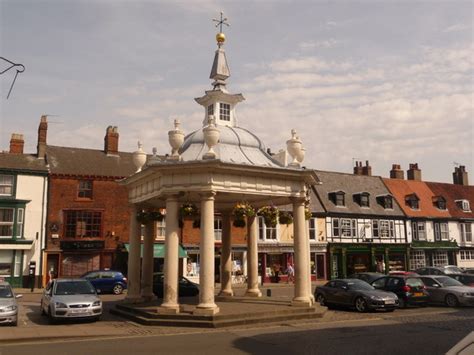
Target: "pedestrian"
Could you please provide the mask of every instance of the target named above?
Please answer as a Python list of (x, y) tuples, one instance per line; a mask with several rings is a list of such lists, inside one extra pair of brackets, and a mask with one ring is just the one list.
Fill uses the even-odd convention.
[(289, 263), (288, 263), (286, 271), (287, 277), (287, 283), (290, 283), (290, 280), (293, 284), (294, 282), (294, 270), (293, 266)]
[(275, 280), (276, 283), (279, 283), (279, 274), (281, 270), (281, 268), (280, 264), (274, 264), (274, 268)]

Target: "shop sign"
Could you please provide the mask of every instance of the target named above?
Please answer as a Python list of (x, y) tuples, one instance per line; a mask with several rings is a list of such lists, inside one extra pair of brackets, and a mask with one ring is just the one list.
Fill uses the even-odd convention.
[(87, 250), (102, 249), (106, 246), (104, 241), (61, 241), (60, 244), (60, 248), (63, 250)]

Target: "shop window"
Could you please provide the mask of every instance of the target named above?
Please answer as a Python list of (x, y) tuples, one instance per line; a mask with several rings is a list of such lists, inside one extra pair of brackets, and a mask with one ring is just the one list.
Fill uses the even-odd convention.
[(275, 227), (269, 227), (265, 225), (263, 217), (258, 217), (259, 237), (260, 240), (265, 241), (277, 241), (278, 239), (278, 231), (277, 227), (278, 225)]
[(346, 237), (357, 237), (356, 221), (355, 219), (337, 218), (333, 218), (332, 222), (333, 232), (333, 236)]
[(315, 241), (316, 239), (316, 232), (317, 234), (316, 227), (316, 218), (310, 218), (309, 221), (309, 239)]
[(216, 241), (221, 241), (222, 239), (222, 218), (220, 217), (215, 217), (214, 220), (214, 237)]
[(220, 120), (226, 121), (230, 121), (230, 106), (229, 104), (221, 103), (219, 104), (220, 116)]
[(434, 228), (435, 240), (438, 241), (445, 240), (449, 240), (449, 234), (448, 223), (445, 223), (438, 222), (434, 223)]
[(65, 211), (65, 236), (73, 238), (96, 238), (101, 237), (101, 224), (102, 216), (101, 212), (78, 210), (73, 211)]
[(410, 266), (413, 270), (425, 267), (426, 265), (425, 253), (424, 251), (420, 251), (412, 250), (410, 254)]
[(195, 276), (199, 275), (200, 263), (200, 255), (191, 253), (188, 252), (188, 257), (186, 271), (186, 276)]
[(164, 219), (160, 221), (156, 221), (156, 235), (155, 240), (163, 240), (165, 239), (166, 231), (166, 224), (165, 219)]
[(0, 250), (0, 276), (5, 277), (9, 277), (12, 275), (12, 271), (13, 251), (11, 250)]
[(14, 186), (14, 176), (10, 175), (0, 175), (0, 196), (13, 196)]
[(0, 208), (0, 238), (12, 238), (13, 236), (14, 214), (14, 209), (12, 208)]
[(448, 265), (448, 256), (447, 252), (443, 252), (445, 251), (441, 252), (434, 252), (433, 255), (433, 266), (443, 266)]
[(413, 240), (418, 241), (422, 241), (426, 240), (426, 229), (425, 222), (412, 222), (412, 226)]
[(89, 180), (81, 180), (79, 181), (78, 190), (78, 198), (92, 199), (93, 185), (93, 181)]
[(472, 241), (472, 224), (470, 223), (462, 223), (460, 224), (461, 230), (461, 241), (465, 243), (471, 243)]

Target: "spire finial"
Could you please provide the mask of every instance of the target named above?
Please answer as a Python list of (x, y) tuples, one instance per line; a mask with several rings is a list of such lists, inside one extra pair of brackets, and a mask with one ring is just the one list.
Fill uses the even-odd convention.
[(220, 20), (218, 19), (214, 19), (211, 21), (216, 22), (215, 28), (219, 26), (219, 32), (216, 36), (216, 38), (219, 48), (225, 41), (225, 36), (222, 30), (222, 25), (225, 25), (229, 27), (230, 25), (227, 21), (228, 19), (223, 17), (223, 13), (221, 10), (220, 15)]

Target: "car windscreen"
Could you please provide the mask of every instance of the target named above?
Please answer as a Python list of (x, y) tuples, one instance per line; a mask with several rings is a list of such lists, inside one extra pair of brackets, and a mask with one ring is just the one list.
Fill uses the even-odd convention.
[(95, 294), (96, 292), (93, 286), (89, 282), (85, 281), (70, 281), (68, 282), (58, 282), (55, 291), (55, 295), (67, 295), (88, 294)]
[(445, 273), (448, 274), (461, 274), (462, 272), (462, 270), (455, 266), (447, 266), (449, 267), (445, 267)]
[(460, 282), (450, 277), (440, 277), (436, 279), (439, 283), (441, 283), (443, 287), (456, 286), (462, 286), (464, 285)]
[(419, 278), (407, 278), (406, 281), (406, 285), (412, 287), (423, 287), (424, 285), (423, 281)]
[(0, 285), (0, 298), (13, 298), (13, 293), (10, 286), (8, 285)]
[(347, 284), (350, 290), (359, 291), (374, 290), (375, 288), (367, 283), (363, 281), (357, 282), (359, 281), (350, 281), (352, 282), (347, 282)]

